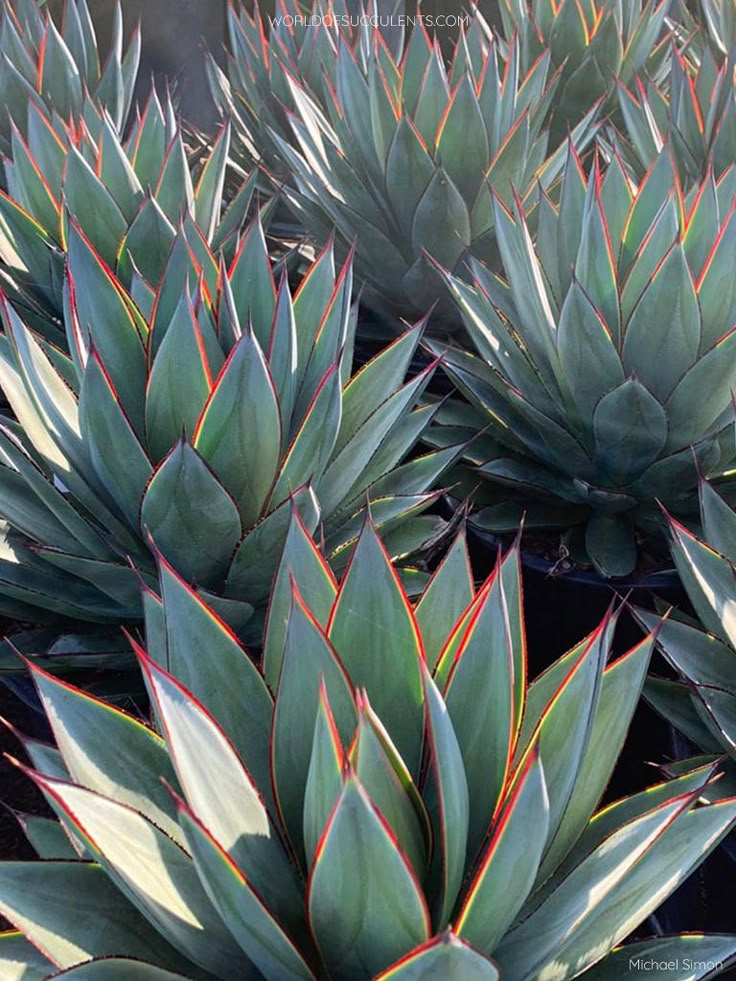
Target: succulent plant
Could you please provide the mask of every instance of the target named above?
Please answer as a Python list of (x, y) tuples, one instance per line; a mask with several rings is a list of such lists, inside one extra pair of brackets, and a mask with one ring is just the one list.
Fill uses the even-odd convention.
[[(736, 217), (733, 206), (736, 170), (732, 165), (716, 183), (712, 173), (683, 200), (670, 155), (664, 150), (639, 187), (633, 187), (617, 157), (604, 172), (597, 162), (586, 179), (575, 151), (570, 149), (558, 205), (542, 195), (535, 214), (538, 230), (534, 243), (518, 198), (510, 209), (497, 197), (494, 203), (498, 241), (507, 280), (475, 262), (473, 287), (447, 273), (446, 277), (476, 351), (434, 345), (455, 385), (471, 402), (476, 432), (486, 431), (497, 443), (475, 473), (515, 489), (518, 502), (511, 516), (515, 523), (526, 509), (530, 524), (581, 529), (589, 562), (605, 577), (627, 576), (637, 564), (637, 539), (657, 533), (662, 524), (657, 500), (679, 515), (697, 512), (697, 475), (720, 476), (734, 464), (732, 394), (736, 385), (736, 284), (732, 272)], [(509, 520), (509, 502), (480, 513), (479, 522), (496, 529)]]
[(680, 179), (686, 189), (703, 181), (710, 167), (718, 178), (730, 167), (736, 157), (736, 98), (733, 85), (734, 61), (728, 58), (719, 68), (710, 48), (706, 45), (697, 65), (674, 49), (666, 78), (658, 85), (650, 79), (643, 82), (637, 79), (630, 89), (622, 85), (618, 89), (624, 137), (614, 132), (611, 142), (637, 175), (642, 176), (654, 163), (664, 145), (668, 145), (675, 161)]
[(6, 335), (0, 342), (0, 381), (18, 422), (5, 418), (0, 426), (0, 515), (7, 525), (0, 568), (0, 609), (17, 619), (38, 621), (40, 611), (101, 623), (116, 623), (141, 617), (139, 577), (155, 585), (150, 538), (187, 579), (209, 594), (221, 615), (240, 628), (267, 596), (293, 500), (310, 529), (320, 534), (328, 557), (339, 566), (358, 531), (366, 499), (371, 497), (378, 526), (393, 539), (392, 554), (408, 555), (436, 533), (438, 519), (417, 517), (438, 495), (431, 489), (458, 449), (404, 459), (433, 417), (434, 408), (421, 402), (435, 365), (404, 381), (424, 326), (419, 323), (352, 377), (352, 345), (358, 311), (351, 308), (351, 270), (348, 262), (337, 276), (329, 245), (309, 268), (293, 298), (285, 275), (275, 283), (260, 222), (253, 220), (229, 269), (217, 262), (201, 235), (193, 243), (184, 229), (177, 232), (158, 291), (138, 295), (136, 303), (75, 223), (69, 225), (65, 318), (70, 356), (43, 342), (6, 302), (4, 309)]
[(162, 102), (154, 91), (123, 139), (109, 115), (87, 98), (83, 119), (66, 123), (55, 113), (49, 121), (33, 102), (29, 103), (26, 136), (13, 126), (10, 155), (5, 165), (8, 193), (0, 193), (0, 220), (7, 233), (0, 238), (0, 257), (4, 289), (34, 328), (58, 346), (64, 346), (63, 289), (70, 220), (76, 222), (110, 268), (144, 307), (158, 285), (177, 233), (182, 227), (195, 254), (208, 246), (232, 257), (257, 189), (259, 177), (254, 171), (223, 206), (223, 193), (230, 143), (230, 128), (226, 124), (206, 152), (188, 149), (169, 96)]
[(672, 553), (684, 587), (700, 622), (673, 610), (661, 623), (656, 614), (637, 609), (637, 617), (648, 631), (656, 626), (658, 644), (666, 659), (682, 680), (654, 677), (647, 680), (646, 695), (653, 706), (705, 754), (728, 754), (726, 790), (732, 793), (736, 787), (736, 630), (733, 614), (736, 603), (736, 515), (716, 489), (703, 481), (700, 488), (700, 527), (697, 533), (674, 518), (669, 519)]
[(121, 3), (116, 5), (109, 53), (103, 63), (88, 3), (84, 0), (66, 0), (62, 25), (58, 28), (46, 4), (37, 0), (2, 0), (0, 8), (0, 145), (7, 152), (11, 122), (24, 130), (30, 104), (49, 121), (55, 115), (66, 120), (82, 118), (89, 101), (107, 114), (118, 132), (122, 132), (128, 120), (137, 79), (140, 56), (140, 32), (136, 29), (125, 52)]
[(511, 551), (476, 591), (461, 534), (413, 609), (369, 520), (339, 585), (294, 512), (272, 594), (261, 671), (209, 607), (162, 560), (161, 593), (147, 604), (148, 651), (136, 650), (152, 703), (156, 729), (41, 671), (32, 670), (59, 748), (26, 742), (35, 769), (28, 771), (57, 815), (67, 839), (50, 821), (31, 830), (46, 862), (0, 862), (0, 909), (26, 937), (10, 936), (18, 957), (38, 947), (58, 970), (101, 957), (133, 958), (159, 969), (184, 978), (360, 979), (614, 977), (632, 953), (716, 950), (724, 964), (736, 950), (735, 938), (668, 938), (611, 952), (702, 860), (736, 821), (734, 801), (696, 806), (714, 771), (709, 766), (594, 812), (622, 745), (648, 665), (652, 637), (607, 665), (616, 614), (528, 686), (518, 550)]
[(507, 38), (519, 37), (522, 67), (526, 70), (545, 50), (550, 52), (553, 70), (560, 70), (561, 76), (555, 100), (555, 128), (563, 138), (569, 127), (578, 123), (597, 100), (607, 100), (610, 106), (616, 83), (631, 84), (636, 75), (645, 72), (655, 79), (667, 62), (666, 19), (671, 0), (501, 0), (500, 9)]
[[(231, 98), (250, 145), (264, 147), (266, 167), (273, 163), (282, 179), (282, 190), (309, 235), (323, 241), (334, 226), (344, 251), (356, 240), (356, 277), (366, 284), (366, 300), (382, 312), (423, 314), (444, 293), (424, 251), (450, 268), (461, 267), (468, 253), (488, 259), (496, 253), (491, 187), (510, 202), (512, 184), (523, 193), (554, 183), (564, 162), (564, 146), (549, 154), (547, 120), (556, 85), (547, 52), (522, 73), (518, 43), (502, 48), (476, 16), (467, 32), (461, 33), (448, 71), (437, 39), (432, 41), (420, 22), (405, 45), (391, 51), (377, 26), (353, 39), (325, 26), (309, 27), (300, 50), (292, 50), (282, 32), (268, 45), (261, 20), (232, 14)], [(595, 134), (595, 107), (577, 126), (573, 136), (582, 148)], [(239, 102), (234, 94), (243, 86)]]

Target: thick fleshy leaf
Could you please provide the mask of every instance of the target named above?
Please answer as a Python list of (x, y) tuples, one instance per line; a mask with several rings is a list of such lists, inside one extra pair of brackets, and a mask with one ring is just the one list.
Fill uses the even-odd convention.
[(456, 901), (465, 872), (470, 822), (470, 797), (461, 750), (446, 705), (428, 671), (423, 664), (423, 679), (427, 712), (427, 737), (431, 776), (429, 784), (425, 789), (425, 796), (434, 832), (435, 852), (433, 858), (432, 878), (437, 886), (436, 902), (433, 912), (435, 922), (442, 929), (448, 922)]
[(248, 330), (239, 340), (225, 364), (199, 420), (194, 438), (194, 445), (227, 488), (238, 507), (245, 527), (252, 527), (260, 517), (276, 475), (280, 457), (281, 423), (276, 392), (260, 346), (254, 334)]
[(467, 892), (455, 926), (459, 935), (481, 951), (491, 952), (502, 938), (523, 905), (535, 882), (547, 838), (549, 819), (549, 803), (539, 753), (533, 751), (515, 779), (474, 878)]
[(426, 655), (427, 666), (430, 672), (434, 671), (442, 651), (453, 629), (474, 597), (474, 586), (464, 530), (459, 534), (438, 567), (416, 606), (415, 613)]
[[(56, 861), (15, 862), (0, 862), (0, 910), (41, 950), (60, 968), (69, 967), (91, 957), (111, 955), (123, 951), (164, 967), (180, 968), (186, 964), (114, 885), (100, 866), (88, 862)], [(2, 946), (0, 942), (0, 965), (2, 965)]]
[(103, 260), (112, 268), (115, 263), (119, 245), (126, 232), (127, 222), (111, 194), (96, 175), (75, 146), (69, 146), (64, 184), (64, 196), (69, 211)]
[(367, 520), (341, 585), (329, 622), (328, 637), (340, 656), (354, 686), (365, 689), (378, 716), (386, 727), (402, 758), (413, 775), (417, 775), (420, 762), (424, 716), (421, 665), (424, 655), (420, 636), (411, 606), (372, 523)]
[[(139, 655), (146, 679), (163, 725), (169, 751), (189, 806), (220, 843), (275, 914), (288, 926), (299, 922), (302, 912), (295, 875), (257, 788), (225, 733), (211, 715), (171, 676), (143, 655)], [(227, 798), (218, 791), (221, 787), (228, 787)]]
[(279, 811), (293, 846), (300, 852), (303, 823), (304, 796), (310, 764), (311, 749), (321, 690), (324, 684), (340, 737), (345, 746), (353, 736), (357, 719), (352, 687), (341, 662), (320, 626), (306, 606), (294, 584), (274, 711), (271, 754), (273, 783)]
[[(448, 269), (453, 269), (465, 248), (470, 244), (471, 233), (469, 212), (461, 194), (445, 170), (440, 167), (435, 172), (415, 210), (412, 226), (412, 245), (415, 255), (421, 255), (423, 250)], [(446, 228), (452, 228), (453, 234), (446, 234)]]
[(20, 932), (12, 931), (0, 932), (0, 968), (8, 981), (43, 981), (55, 968), (54, 964), (30, 943)]
[(297, 584), (306, 606), (320, 626), (326, 627), (337, 592), (337, 585), (332, 571), (320, 553), (298, 511), (292, 510), (289, 526), (270, 596), (266, 625), (263, 656), (263, 669), (265, 680), (274, 692), (278, 684), (292, 601), (292, 579)]
[(472, 948), (460, 938), (449, 932), (437, 937), (406, 955), (384, 972), (377, 976), (376, 981), (434, 981), (438, 979), (445, 981), (499, 981), (500, 975), (492, 962)]
[(344, 748), (336, 726), (323, 679), (320, 690), (320, 697), (315, 726), (304, 798), (304, 818), (303, 837), (307, 868), (311, 870), (319, 842), (342, 789), (343, 781), (343, 770), (346, 762)]
[(315, 976), (297, 949), (234, 861), (184, 803), (179, 803), (179, 816), (192, 856), (211, 899), (232, 935), (265, 978), (282, 978), (287, 981), (312, 981)]
[[(162, 666), (174, 676), (220, 724), (251, 775), (271, 812), (275, 814), (271, 789), (269, 740), (273, 700), (259, 672), (230, 629), (161, 557), (159, 563), (159, 577), (165, 614), (165, 641), (160, 650), (166, 656)], [(149, 652), (153, 657), (159, 653), (154, 641), (149, 637)]]
[(205, 587), (217, 585), (224, 580), (232, 554), (242, 534), (240, 516), (233, 500), (199, 453), (184, 438), (178, 442), (156, 470), (146, 488), (140, 507), (140, 528), (151, 535), (156, 545), (182, 576)]
[(596, 461), (604, 477), (620, 485), (625, 485), (638, 477), (658, 456), (666, 443), (668, 431), (668, 420), (664, 409), (647, 388), (634, 378), (629, 378), (602, 397), (597, 404), (593, 415)]
[(73, 780), (83, 786), (135, 808), (156, 824), (172, 838), (180, 839), (175, 811), (161, 778), (175, 785), (176, 779), (164, 742), (158, 734), (133, 717), (31, 665), (31, 669), (58, 747)]
[(66, 860), (79, 858), (78, 853), (60, 822), (54, 819), (32, 815), (15, 813), (15, 816), (26, 837), (41, 860), (57, 859)]
[[(372, 976), (387, 967), (400, 956), (428, 939), (430, 934), (429, 914), (420, 887), (387, 824), (354, 775), (349, 775), (319, 846), (308, 886), (309, 925), (331, 976), (345, 981), (362, 976)], [(345, 855), (352, 856), (348, 867), (345, 862)]]
[(116, 981), (122, 977), (129, 981), (187, 981), (187, 977), (183, 974), (171, 972), (140, 961), (122, 957), (112, 957), (91, 960), (55, 975), (54, 978), (69, 979), (73, 981)]
[(641, 942), (629, 944), (615, 950), (585, 974), (587, 981), (619, 981), (632, 964), (641, 981), (666, 981), (672, 974), (669, 964), (682, 965), (675, 969), (681, 972), (681, 981), (697, 981), (714, 976), (713, 971), (719, 971), (730, 963), (736, 955), (736, 942), (731, 935), (685, 934), (673, 937), (653, 937)]

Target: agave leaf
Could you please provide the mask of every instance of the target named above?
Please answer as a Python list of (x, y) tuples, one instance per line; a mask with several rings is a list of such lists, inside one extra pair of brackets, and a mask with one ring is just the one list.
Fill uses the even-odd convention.
[(330, 619), (328, 630), (329, 639), (341, 656), (354, 687), (366, 689), (372, 699), (376, 713), (391, 734), (399, 754), (415, 778), (419, 770), (424, 714), (421, 668), (424, 652), (412, 609), (375, 529), (367, 518), (365, 528), (356, 546), (341, 585)]
[[(470, 245), (471, 233), (469, 212), (460, 192), (446, 171), (440, 166), (435, 172), (416, 208), (412, 224), (412, 247), (415, 255), (421, 255), (424, 249), (435, 260), (449, 269), (453, 269), (465, 248)], [(447, 234), (447, 228), (452, 229), (452, 234)]]
[(221, 129), (214, 142), (198, 180), (194, 194), (195, 214), (196, 220), (208, 241), (213, 237), (219, 217), (226, 169), (230, 145), (230, 125), (228, 121)]
[(255, 666), (232, 632), (172, 568), (163, 558), (159, 556), (159, 577), (165, 613), (165, 639), (159, 648), (149, 634), (149, 652), (164, 651), (166, 660), (161, 666), (171, 673), (222, 726), (255, 782), (272, 814), (275, 810), (271, 789), (269, 739), (273, 700)]
[(268, 349), (271, 329), (276, 303), (276, 291), (265, 239), (260, 221), (255, 218), (243, 234), (241, 244), (229, 270), (230, 284), (233, 299), (242, 327), (251, 322), (259, 345), (264, 351)]
[(720, 740), (710, 730), (698, 711), (692, 691), (686, 684), (658, 678), (651, 677), (647, 680), (644, 690), (645, 700), (663, 717), (680, 731), (693, 743), (705, 752), (720, 753), (722, 749)]
[(49, 104), (57, 106), (61, 114), (68, 117), (78, 115), (81, 106), (83, 93), (79, 70), (70, 51), (60, 34), (52, 18), (48, 17), (45, 23), (45, 28), (36, 84), (38, 92)]
[(500, 975), (491, 961), (475, 950), (463, 940), (449, 931), (434, 938), (412, 951), (376, 977), (376, 981), (430, 981), (434, 978), (441, 978), (445, 981), (499, 981)]
[(81, 785), (136, 809), (174, 840), (181, 842), (175, 811), (161, 778), (176, 786), (176, 778), (163, 741), (160, 736), (135, 718), (92, 696), (29, 664), (57, 744), (72, 779)]
[(124, 976), (127, 981), (187, 981), (187, 976), (179, 973), (174, 973), (140, 961), (122, 957), (109, 957), (104, 959), (94, 959), (75, 966), (55, 975), (54, 978), (94, 981), (114, 981)]
[[(269, 907), (289, 926), (300, 921), (302, 911), (295, 875), (257, 788), (221, 727), (186, 689), (144, 655), (139, 653), (147, 684), (163, 725), (168, 748), (187, 801), (193, 812), (217, 839)], [(217, 788), (224, 786), (229, 788), (228, 797), (223, 799)]]
[(732, 208), (726, 217), (717, 236), (707, 240), (713, 244), (706, 258), (697, 282), (698, 299), (701, 307), (703, 328), (702, 350), (706, 350), (719, 341), (733, 326), (732, 316), (736, 289), (733, 278), (728, 275), (728, 255), (733, 253), (736, 243), (736, 209)]
[(646, 629), (656, 631), (658, 645), (675, 670), (697, 685), (707, 685), (729, 689), (733, 684), (733, 672), (736, 665), (736, 658), (732, 649), (713, 636), (700, 629), (678, 621), (670, 617), (663, 619), (649, 611), (637, 608), (633, 611), (642, 626)]
[(20, 814), (16, 813), (15, 816), (29, 842), (36, 852), (39, 858), (43, 860), (73, 860), (79, 857), (78, 853), (69, 837), (66, 833), (62, 824), (56, 820), (29, 814)]
[(423, 593), (415, 609), (416, 618), (425, 649), (427, 667), (432, 673), (439, 662), (440, 655), (451, 632), (474, 597), (474, 586), (464, 529), (457, 536), (433, 575), (427, 588)]
[(304, 795), (309, 769), (312, 743), (321, 687), (325, 686), (340, 737), (345, 744), (353, 737), (357, 718), (352, 688), (344, 667), (320, 626), (306, 607), (294, 584), (291, 606), (285, 638), (272, 727), (272, 767), (274, 790), (280, 814), (292, 844), (302, 857), (301, 838), (303, 826)]
[[(449, 672), (444, 698), (462, 753), (470, 796), (468, 855), (475, 855), (485, 836), (509, 772), (514, 746), (514, 736), (520, 721), (518, 704), (515, 695), (522, 652), (518, 647), (518, 634), (512, 623), (518, 612), (512, 604), (513, 587), (507, 596), (507, 585), (501, 571), (503, 566), (513, 580), (519, 574), (517, 553), (512, 551), (504, 560), (504, 566), (498, 562), (495, 572), (480, 592)], [(478, 691), (484, 691), (484, 697), (478, 698)]]
[[(613, 951), (584, 974), (589, 981), (618, 981), (631, 963), (638, 964), (637, 975), (645, 981), (663, 981), (667, 973), (662, 973), (657, 965), (671, 963), (680, 964), (687, 973), (682, 975), (682, 981), (696, 981), (713, 976), (712, 969), (718, 970), (730, 964), (736, 954), (736, 945), (731, 935), (719, 935), (686, 934), (674, 937), (654, 937), (638, 943), (627, 944)], [(647, 965), (652, 963), (651, 970)]]
[(586, 551), (597, 572), (605, 578), (626, 576), (634, 570), (637, 555), (633, 524), (624, 514), (609, 514), (604, 511), (594, 511), (587, 523), (585, 533), (585, 545)]
[(176, 237), (176, 230), (157, 201), (149, 192), (119, 244), (117, 255), (117, 274), (126, 283), (130, 284), (135, 269), (139, 270), (146, 280), (152, 283), (158, 283)]
[(537, 877), (549, 827), (549, 802), (537, 746), (536, 747), (528, 756), (521, 771), (516, 777), (473, 879), (464, 898), (456, 926), (458, 934), (482, 952), (491, 952), (501, 940), (527, 898)]
[(126, 234), (127, 222), (115, 200), (75, 146), (69, 146), (64, 184), (64, 195), (67, 208), (103, 260), (112, 267), (116, 260), (119, 244)]
[[(385, 820), (367, 795), (357, 778), (350, 774), (321, 840), (308, 885), (309, 923), (319, 949), (331, 975), (337, 978), (373, 976), (407, 951), (429, 939), (430, 931), (429, 914), (420, 887)], [(344, 862), (345, 854), (352, 857), (349, 869)]]
[(21, 933), (14, 931), (0, 932), (0, 968), (9, 981), (43, 981), (49, 974), (55, 970), (55, 965), (31, 944)]
[(342, 789), (344, 768), (346, 761), (344, 749), (336, 726), (323, 680), (320, 689), (320, 694), (304, 797), (304, 814), (303, 837), (307, 868), (311, 870), (319, 842)]
[(179, 968), (187, 964), (153, 928), (114, 885), (100, 866), (92, 863), (63, 861), (16, 862), (0, 863), (0, 910), (59, 968), (69, 967), (91, 957), (115, 954), (121, 950), (164, 967)]
[(651, 635), (604, 670), (599, 700), (591, 730), (588, 745), (579, 767), (576, 784), (554, 838), (549, 843), (537, 877), (542, 883), (559, 865), (583, 832), (604, 793), (625, 740), (643, 685), (655, 640)]
[(290, 981), (312, 981), (315, 976), (295, 946), (246, 877), (229, 855), (181, 800), (179, 806), (180, 820), (196, 865), (210, 897), (232, 935), (264, 977), (278, 977)]
[[(423, 192), (433, 175), (435, 167), (422, 138), (409, 116), (403, 114), (397, 124), (390, 144), (387, 150), (385, 167), (386, 173), (385, 179), (387, 196), (403, 236), (411, 236), (412, 220)], [(407, 81), (405, 68), (402, 94), (404, 98)]]
[(358, 725), (349, 756), (355, 775), (376, 807), (381, 811), (396, 837), (398, 844), (410, 863), (419, 881), (423, 880), (426, 870), (428, 840), (430, 836), (429, 821), (421, 798), (404, 763), (380, 720), (371, 709), (367, 694), (358, 694)]
[(431, 776), (429, 785), (425, 790), (425, 796), (432, 821), (436, 846), (431, 874), (437, 886), (434, 920), (441, 928), (446, 925), (454, 908), (465, 872), (470, 824), (470, 798), (461, 749), (446, 706), (428, 670), (423, 664), (423, 680), (427, 712), (427, 735), (431, 764)]
[(224, 581), (231, 555), (241, 537), (241, 522), (235, 503), (201, 456), (185, 439), (181, 439), (157, 468), (145, 490), (140, 507), (140, 525), (152, 538), (158, 548), (184, 577), (206, 587), (216, 585)]
[(194, 446), (228, 489), (238, 507), (245, 527), (253, 526), (260, 517), (279, 466), (281, 422), (277, 397), (271, 376), (258, 341), (252, 331), (246, 331), (229, 355), (198, 422), (194, 438)]
[(263, 659), (263, 670), (265, 679), (271, 690), (277, 690), (292, 601), (292, 577), (298, 583), (306, 606), (320, 627), (326, 626), (337, 592), (337, 585), (333, 574), (311, 538), (310, 532), (298, 511), (292, 508), (291, 517), (270, 596), (265, 633)]

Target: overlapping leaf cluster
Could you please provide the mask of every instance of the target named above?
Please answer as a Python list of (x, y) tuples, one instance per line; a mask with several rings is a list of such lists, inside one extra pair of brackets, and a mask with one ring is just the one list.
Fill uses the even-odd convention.
[[(119, 972), (135, 957), (168, 973), (143, 977), (400, 978), (451, 976), (492, 978), (610, 977), (638, 947), (610, 953), (716, 843), (736, 819), (733, 802), (694, 806), (712, 771), (706, 767), (594, 813), (624, 739), (648, 663), (652, 637), (607, 666), (615, 615), (527, 686), (518, 551), (512, 550), (476, 592), (462, 539), (458, 539), (414, 611), (370, 523), (365, 527), (339, 586), (295, 514), (274, 586), (261, 673), (216, 616), (165, 563), (160, 564), (161, 596), (148, 607), (148, 652), (138, 656), (155, 709), (157, 731), (36, 669), (34, 674), (59, 750), (28, 742), (34, 777), (69, 838), (43, 821), (31, 831), (47, 862), (0, 864), (0, 907), (57, 968), (111, 955)], [(665, 946), (670, 953), (716, 948), (723, 961), (734, 951), (733, 938), (673, 938)], [(94, 926), (78, 912), (86, 902), (95, 906)]]
[[(539, 182), (548, 187), (559, 174), (565, 150), (549, 146), (548, 114), (558, 86), (549, 51), (524, 68), (518, 41), (501, 46), (478, 15), (459, 37), (448, 69), (439, 44), (418, 24), (404, 47), (400, 33), (386, 41), (378, 28), (363, 30), (355, 38), (330, 27), (306, 28), (300, 48), (284, 29), (268, 40), (259, 14), (254, 21), (244, 14), (230, 16), (233, 59), (231, 94), (243, 85), (240, 120), (251, 145), (265, 147), (268, 158), (279, 157), (285, 194), (309, 234), (322, 241), (334, 226), (345, 248), (356, 240), (356, 274), (369, 285), (369, 301), (393, 313), (424, 312), (442, 293), (423, 252), (455, 269), (469, 253), (486, 258), (494, 253), (494, 218), (491, 187), (510, 202), (512, 185), (525, 194)], [(582, 148), (594, 134), (595, 105), (577, 125), (574, 137)]]
[(155, 571), (148, 547), (150, 537), (180, 572), (214, 598), (223, 617), (240, 627), (266, 598), (293, 500), (313, 533), (319, 530), (328, 554), (339, 566), (346, 546), (356, 536), (367, 497), (372, 498), (377, 523), (388, 534), (402, 524), (393, 554), (409, 554), (434, 532), (437, 519), (414, 518), (438, 496), (432, 487), (458, 450), (434, 452), (404, 462), (407, 452), (431, 421), (435, 408), (422, 405), (422, 394), (435, 365), (404, 381), (424, 325), (418, 324), (353, 376), (352, 350), (355, 328), (349, 263), (337, 274), (329, 246), (308, 270), (293, 298), (286, 275), (275, 283), (260, 222), (250, 224), (229, 267), (217, 260), (200, 235), (192, 241), (183, 226), (176, 232), (157, 292), (130, 294), (74, 222), (69, 225), (64, 315), (70, 356), (45, 344), (6, 303), (0, 362), (3, 389), (19, 423), (5, 417), (1, 424), (0, 513), (7, 524), (0, 578), (5, 612), (20, 619), (38, 619), (38, 609), (102, 623), (140, 617), (139, 574), (149, 583)]
[[(695, 512), (698, 469), (708, 475), (722, 475), (733, 466), (732, 395), (736, 381), (736, 287), (731, 269), (736, 227), (734, 208), (736, 169), (733, 165), (716, 182), (712, 172), (684, 198), (669, 153), (665, 149), (638, 188), (632, 184), (617, 157), (604, 172), (596, 163), (586, 178), (577, 155), (570, 149), (558, 204), (543, 195), (533, 216), (538, 230), (534, 240), (520, 200), (510, 209), (495, 198), (496, 228), (506, 279), (475, 263), (475, 285), (446, 276), (477, 353), (453, 345), (444, 355), (446, 369), (476, 409), (477, 428), (488, 427), (502, 446), (480, 464), (479, 473), (538, 500), (532, 520), (585, 525), (585, 548), (594, 565), (605, 576), (627, 575), (637, 563), (637, 528), (648, 534), (658, 526), (657, 499), (679, 514)], [(553, 505), (546, 519), (544, 499)], [(493, 526), (493, 509), (484, 518)], [(506, 506), (498, 519), (508, 521)]]

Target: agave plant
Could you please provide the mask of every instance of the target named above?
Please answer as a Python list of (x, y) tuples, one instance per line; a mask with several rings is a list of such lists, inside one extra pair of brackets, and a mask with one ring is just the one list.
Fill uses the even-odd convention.
[(257, 189), (258, 176), (254, 171), (223, 207), (223, 193), (230, 143), (230, 128), (226, 124), (205, 154), (188, 150), (169, 95), (162, 104), (155, 91), (123, 140), (109, 115), (88, 98), (83, 119), (66, 123), (56, 114), (49, 121), (33, 102), (28, 105), (27, 136), (13, 126), (10, 157), (6, 162), (8, 193), (0, 193), (0, 221), (7, 232), (0, 240), (0, 259), (6, 291), (34, 328), (58, 345), (64, 345), (63, 300), (64, 268), (69, 235), (68, 223), (70, 214), (103, 259), (144, 308), (157, 287), (178, 232), (183, 226), (191, 249), (197, 254), (206, 246), (232, 254)]
[(461, 534), (413, 609), (370, 522), (365, 524), (340, 585), (294, 514), (271, 598), (261, 671), (213, 612), (162, 560), (161, 593), (147, 604), (148, 651), (136, 650), (154, 709), (155, 729), (36, 668), (33, 673), (59, 748), (26, 742), (35, 769), (28, 771), (58, 816), (61, 827), (36, 822), (32, 833), (47, 861), (0, 863), (0, 909), (25, 936), (7, 938), (21, 962), (38, 948), (57, 970), (111, 956), (121, 977), (129, 957), (184, 978), (360, 979), (618, 977), (627, 957), (663, 947), (670, 953), (715, 949), (723, 963), (736, 951), (735, 938), (677, 938), (611, 951), (686, 877), (736, 821), (734, 801), (696, 807), (713, 771), (708, 767), (595, 811), (625, 737), (649, 660), (652, 637), (608, 665), (615, 614), (528, 687), (518, 551), (512, 550), (476, 592)]
[[(730, 760), (727, 769), (729, 790), (736, 786), (736, 639), (733, 612), (736, 596), (734, 569), (736, 562), (736, 515), (716, 489), (703, 481), (700, 488), (701, 536), (673, 518), (669, 520), (672, 553), (688, 596), (701, 623), (674, 612), (658, 625), (658, 643), (668, 662), (684, 681), (653, 677), (647, 681), (646, 695), (649, 701), (703, 753), (727, 754)], [(657, 616), (637, 609), (637, 618), (648, 630), (654, 626)]]
[[(473, 406), (476, 431), (487, 430), (498, 446), (476, 471), (482, 476), (514, 488), (521, 500), (514, 513), (513, 522), (527, 509), (529, 524), (583, 528), (587, 558), (604, 577), (627, 576), (637, 564), (637, 542), (662, 527), (657, 499), (676, 514), (696, 513), (698, 469), (706, 476), (720, 476), (733, 465), (732, 393), (736, 384), (736, 285), (732, 273), (736, 218), (733, 207), (736, 167), (731, 167), (716, 183), (712, 173), (683, 200), (671, 156), (664, 150), (639, 187), (633, 187), (617, 157), (604, 173), (597, 163), (586, 180), (577, 156), (571, 148), (557, 205), (542, 195), (538, 210), (538, 236), (533, 244), (520, 201), (510, 209), (495, 199), (496, 226), (507, 282), (476, 262), (474, 286), (446, 275), (476, 352), (453, 346), (444, 352), (444, 368)], [(508, 502), (481, 514), (481, 522), (500, 531), (497, 520), (508, 521)]]
[(623, 85), (619, 87), (619, 100), (625, 138), (614, 132), (612, 142), (636, 174), (642, 175), (654, 162), (665, 144), (669, 145), (677, 166), (679, 177), (686, 188), (703, 181), (710, 167), (718, 178), (736, 160), (736, 101), (733, 84), (734, 62), (729, 58), (719, 68), (710, 48), (706, 46), (696, 65), (674, 49), (666, 79), (659, 85), (649, 79), (646, 83), (638, 79), (631, 89)]
[(597, 99), (608, 100), (609, 107), (616, 83), (632, 84), (636, 75), (645, 71), (655, 79), (667, 63), (667, 16), (671, 0), (503, 0), (499, 6), (507, 38), (519, 37), (523, 67), (528, 67), (545, 51), (550, 51), (553, 68), (562, 71), (555, 103), (555, 125), (562, 136), (586, 114)]
[[(548, 156), (548, 133), (545, 126), (556, 83), (547, 52), (522, 73), (518, 43), (513, 42), (505, 52), (477, 18), (457, 42), (449, 72), (436, 39), (432, 41), (421, 23), (415, 27), (404, 49), (391, 51), (377, 26), (352, 40), (343, 33), (334, 40), (328, 28), (309, 28), (301, 50), (293, 51), (281, 38), (266, 46), (264, 27), (259, 23), (259, 47), (245, 39), (233, 41), (234, 59), (245, 83), (243, 98), (247, 103), (249, 78), (257, 95), (239, 118), (253, 146), (274, 147), (266, 163), (278, 156), (287, 199), (309, 234), (322, 241), (334, 227), (345, 251), (357, 240), (356, 275), (367, 285), (367, 300), (384, 312), (426, 311), (443, 291), (424, 255), (425, 250), (449, 268), (460, 267), (468, 253), (488, 258), (494, 255), (494, 221), (490, 186), (510, 202), (512, 184), (523, 192), (553, 183), (564, 162), (564, 147)], [(577, 126), (574, 136), (581, 147), (593, 138), (595, 108)], [(236, 34), (243, 20), (231, 19), (231, 28)], [(256, 29), (242, 27), (248, 38)]]
[(121, 3), (116, 4), (110, 51), (102, 65), (98, 42), (87, 0), (66, 0), (62, 25), (58, 28), (45, 3), (34, 0), (2, 0), (0, 16), (0, 145), (7, 152), (11, 124), (25, 128), (28, 106), (33, 105), (49, 122), (55, 114), (67, 120), (82, 118), (89, 100), (110, 117), (118, 132), (122, 132), (128, 119), (137, 79), (140, 56), (140, 32), (136, 29), (125, 52)]
[(253, 220), (229, 269), (215, 259), (200, 236), (196, 256), (184, 230), (178, 232), (156, 295), (136, 304), (73, 221), (69, 226), (66, 328), (71, 357), (43, 343), (7, 303), (4, 310), (6, 334), (0, 346), (0, 381), (19, 424), (5, 418), (0, 426), (0, 515), (7, 524), (0, 570), (1, 608), (19, 620), (30, 606), (72, 618), (109, 624), (141, 617), (139, 575), (154, 585), (155, 570), (149, 547), (151, 539), (187, 579), (209, 594), (221, 615), (240, 628), (267, 596), (293, 499), (311, 530), (320, 532), (327, 555), (340, 566), (348, 543), (356, 537), (367, 496), (373, 500), (377, 523), (385, 533), (395, 532), (394, 554), (409, 554), (437, 531), (437, 519), (417, 517), (438, 495), (429, 489), (458, 452), (454, 449), (403, 460), (436, 411), (420, 402), (435, 365), (404, 381), (424, 325), (418, 324), (351, 378), (352, 347), (357, 311), (351, 309), (351, 271), (348, 263), (337, 276), (330, 246), (307, 271), (293, 300), (286, 277), (275, 283), (260, 222)]

